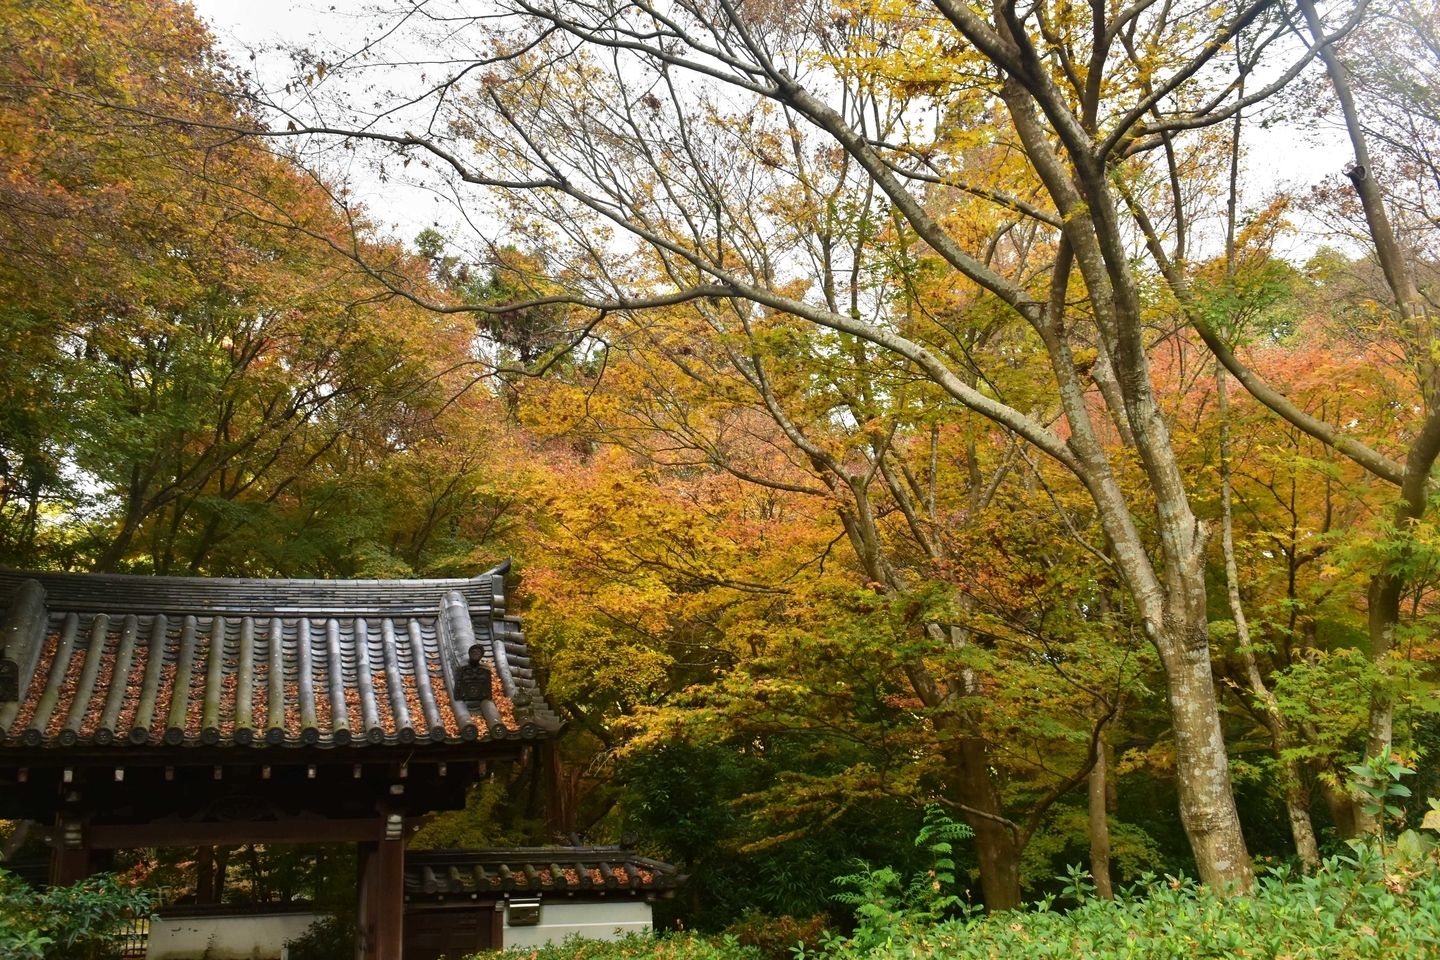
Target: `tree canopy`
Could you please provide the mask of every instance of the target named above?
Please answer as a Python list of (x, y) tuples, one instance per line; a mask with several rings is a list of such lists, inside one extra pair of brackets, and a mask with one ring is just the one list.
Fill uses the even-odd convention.
[[(630, 831), (697, 877), (677, 909), (690, 926), (725, 927), (748, 909), (807, 917), (834, 907), (832, 882), (854, 857), (908, 867), (927, 805), (968, 824), (957, 875), (973, 900), (1003, 909), (1050, 888), (1063, 863), (1086, 861), (1100, 895), (1146, 872), (1189, 871), (1216, 891), (1247, 889), (1266, 858), (1313, 867), (1347, 838), (1405, 827), (1366, 802), (1376, 761), (1418, 768), (1414, 791), (1436, 793), (1434, 466), (1440, 445), (1435, 329), (1437, 9), (1425, 0), (1157, 4), (858, 2), (407, 3), (385, 14), (357, 49), (285, 48), (293, 74), (237, 68), (185, 6), (165, 0), (1, 3), (0, 124), (8, 175), (0, 186), (0, 561), (10, 565), (213, 575), (462, 576), (512, 554), (535, 665), (571, 730), (563, 742), (496, 776), (420, 842), (613, 840)], [(1266, 185), (1245, 174), (1264, 127), (1344, 130), (1355, 162), (1313, 186)], [(458, 217), (410, 238), (390, 236), (350, 195), (335, 158), (451, 196)]]

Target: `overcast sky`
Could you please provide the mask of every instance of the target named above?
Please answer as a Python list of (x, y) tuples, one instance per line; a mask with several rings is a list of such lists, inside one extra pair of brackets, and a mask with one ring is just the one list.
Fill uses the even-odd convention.
[(292, 0), (191, 0), (194, 7), (215, 29), (222, 42), (262, 43), (282, 38), (294, 40), (318, 31), (334, 31), (338, 18), (331, 12), (359, 12), (365, 5), (351, 0), (337, 0), (333, 3), (315, 2), (296, 2)]
[[(273, 47), (279, 43), (312, 45), (321, 48), (348, 47), (355, 38), (364, 36), (362, 25), (368, 8), (374, 8), (374, 0), (189, 0), (201, 17), (209, 23), (219, 43), (240, 63), (246, 63), (251, 49)], [(341, 172), (352, 190), (351, 198), (360, 200), (393, 236), (410, 241), (424, 228), (437, 225), (449, 235), (458, 231), (459, 216), (435, 198), (392, 181), (382, 185), (360, 161)], [(274, 76), (266, 77), (263, 58), (259, 64), (262, 81), (276, 81)]]
[[(317, 42), (316, 46), (348, 46), (351, 39), (362, 35), (360, 25), (372, 0), (190, 0), (201, 16), (210, 23), (218, 41), (244, 63), (249, 49), (283, 42)], [(1247, 134), (1250, 144), (1245, 163), (1244, 192), (1253, 204), (1282, 185), (1302, 190), (1340, 171), (1352, 155), (1341, 130), (1333, 128), (1301, 132), (1292, 127), (1278, 126), (1265, 130), (1252, 126)], [(419, 230), (438, 222), (446, 233), (459, 219), (434, 198), (395, 188), (394, 182), (384, 188), (362, 169), (349, 170), (351, 182), (370, 209), (400, 237), (412, 239)], [(1314, 241), (1293, 248), (1291, 256), (1304, 256)]]

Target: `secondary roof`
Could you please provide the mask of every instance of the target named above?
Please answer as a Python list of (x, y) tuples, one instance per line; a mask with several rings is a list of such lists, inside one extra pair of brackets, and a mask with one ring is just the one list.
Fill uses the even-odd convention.
[(671, 864), (638, 855), (624, 846), (548, 846), (513, 848), (414, 850), (405, 853), (405, 891), (410, 897), (465, 894), (501, 896), (514, 892), (531, 894), (565, 892), (639, 891), (664, 895), (685, 884), (690, 879)]

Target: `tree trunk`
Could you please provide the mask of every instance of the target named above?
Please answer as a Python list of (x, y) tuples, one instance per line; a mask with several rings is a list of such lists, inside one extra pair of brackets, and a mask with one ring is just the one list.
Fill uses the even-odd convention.
[(1318, 867), (1320, 862), (1318, 848), (1309, 811), (1309, 801), (1297, 761), (1286, 757), (1290, 744), (1289, 726), (1272, 691), (1267, 686), (1258, 665), (1240, 592), (1238, 565), (1234, 548), (1231, 472), (1231, 451), (1227, 378), (1222, 366), (1217, 361), (1215, 373), (1220, 423), (1221, 518), (1222, 542), (1228, 598), (1236, 631), (1238, 648), (1244, 662), (1252, 694), (1266, 718), (1266, 726), (1271, 735), (1272, 749), (1280, 765), (1282, 791), (1297, 853), (1308, 868)]
[[(933, 721), (947, 768), (948, 793), (974, 832), (974, 845), (979, 863), (982, 891), (987, 909), (995, 911), (1014, 909), (1022, 903), (1018, 877), (1020, 849), (1015, 825), (1004, 817), (1003, 805), (992, 781), (986, 741), (977, 734), (975, 719), (947, 707), (956, 698), (973, 695), (979, 689), (974, 676), (967, 671), (946, 680), (950, 690), (943, 689), (921, 657), (911, 657), (902, 665), (914, 693), (929, 710), (937, 712)], [(838, 513), (852, 546), (869, 578), (885, 585), (892, 594), (901, 595), (909, 589), (902, 578), (896, 575), (880, 546), (880, 537), (865, 487), (852, 483), (849, 488), (856, 501), (854, 510), (842, 508)], [(931, 639), (945, 643), (947, 639), (937, 624), (924, 627)], [(967, 638), (953, 627), (947, 641), (953, 646), (963, 646)]]
[(1019, 852), (1011, 826), (1007, 825), (999, 797), (990, 776), (987, 747), (983, 739), (956, 731), (956, 736), (944, 748), (952, 789), (964, 806), (964, 818), (975, 834), (973, 842), (979, 864), (982, 891), (987, 909), (993, 912), (1014, 909), (1022, 905), (1019, 878)]
[(19, 850), (28, 838), (30, 831), (35, 825), (35, 821), (26, 819), (14, 822), (14, 828), (11, 833), (0, 846), (0, 862), (9, 861)]
[[(973, 719), (956, 712), (939, 712), (934, 722), (946, 763), (949, 792), (975, 834), (973, 841), (979, 863), (982, 891), (987, 908), (993, 911), (1012, 909), (1022, 904), (1018, 877), (1020, 849), (1014, 824), (1005, 817), (1000, 797), (991, 778), (987, 742), (975, 732)], [(915, 658), (905, 662), (905, 671), (917, 696), (930, 710), (943, 709), (950, 698), (941, 690), (923, 660)], [(962, 677), (951, 680), (957, 685), (956, 695), (969, 695), (974, 678)]]
[[(1394, 703), (1388, 685), (1389, 664), (1401, 616), (1401, 600), (1406, 580), (1399, 569), (1410, 549), (1407, 542), (1400, 558), (1372, 576), (1368, 593), (1368, 628), (1373, 662), (1382, 676), (1380, 686), (1372, 691), (1366, 742), (1366, 759), (1389, 755), (1393, 740)], [(1395, 536), (1408, 539), (1425, 512), (1430, 473), (1440, 452), (1440, 409), (1432, 405), (1421, 430), (1409, 447), (1402, 485), (1394, 516)], [(1355, 815), (1358, 828), (1364, 832), (1377, 832), (1380, 824), (1356, 805)]]
[[(1286, 808), (1298, 854), (1307, 867), (1314, 868), (1320, 866), (1320, 858), (1312, 820), (1310, 814), (1309, 798), (1298, 763), (1292, 759), (1281, 759), (1281, 772)], [(1282, 748), (1277, 737), (1277, 750)]]
[(1357, 821), (1358, 808), (1352, 796), (1340, 786), (1328, 783), (1324, 777), (1329, 771), (1320, 771), (1321, 775), (1317, 779), (1321, 795), (1327, 806), (1339, 837), (1343, 839), (1349, 839), (1357, 836), (1359, 832), (1359, 825)]
[(1088, 786), (1088, 805), (1091, 873), (1096, 889), (1096, 895), (1105, 899), (1113, 899), (1114, 895), (1111, 880), (1111, 849), (1107, 815), (1108, 797), (1107, 785), (1108, 765), (1108, 748), (1104, 741), (1097, 739), (1095, 762), (1090, 774)]
[[(1394, 643), (1395, 633), (1400, 617), (1400, 604), (1403, 579), (1387, 572), (1379, 572), (1372, 576), (1368, 591), (1368, 632), (1373, 662), (1382, 675), (1387, 673), (1387, 661)], [(1387, 689), (1372, 689), (1366, 736), (1365, 759), (1389, 755), (1393, 739), (1394, 703)], [(1365, 812), (1362, 805), (1355, 801), (1353, 805), (1357, 832), (1376, 833), (1380, 828), (1380, 821)], [(1404, 514), (1403, 499), (1396, 514)]]
[(1203, 619), (1196, 624), (1187, 624), (1161, 648), (1176, 744), (1180, 815), (1197, 861), (1201, 881), (1221, 893), (1236, 888), (1247, 889), (1254, 878), (1233, 795), (1226, 747), (1218, 712), (1207, 642), (1203, 642), (1206, 625)]
[(558, 741), (551, 738), (542, 745), (543, 766), (545, 775), (545, 818), (547, 834), (550, 840), (568, 837), (576, 830), (574, 781), (566, 775)]
[(1253, 874), (1234, 802), (1210, 664), (1205, 579), (1208, 532), (1193, 512), (1163, 411), (1154, 394), (1141, 315), (1140, 286), (1132, 272), (1112, 184), (1102, 165), (1063, 162), (1039, 122), (1029, 89), (1013, 74), (1004, 81), (1002, 96), (1027, 155), (1063, 218), (1063, 230), (1087, 290), (1099, 338), (1107, 340), (1107, 350), (1138, 456), (1153, 497), (1163, 564), (1153, 562), (1149, 540), (1136, 526), (1134, 510), (1094, 429), (1091, 404), (1077, 375), (1069, 333), (1057, 316), (1044, 316), (1034, 326), (1045, 343), (1070, 432), (1067, 444), (1074, 456), (1072, 469), (1090, 492), (1119, 568), (1165, 669), (1176, 742), (1181, 814), (1203, 881), (1218, 891), (1248, 890)]
[(228, 869), (228, 865), (232, 848), (227, 846), (215, 848), (215, 862), (213, 888), (214, 892), (214, 903), (224, 903), (225, 888)]
[(112, 573), (125, 557), (143, 520), (143, 509), (139, 501), (144, 491), (132, 493), (130, 506), (120, 530), (98, 559), (93, 563), (90, 573)]

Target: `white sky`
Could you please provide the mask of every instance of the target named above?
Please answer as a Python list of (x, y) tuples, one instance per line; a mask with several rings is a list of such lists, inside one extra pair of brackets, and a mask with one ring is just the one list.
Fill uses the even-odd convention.
[(190, 0), (193, 7), (211, 26), (225, 47), (236, 50), (235, 43), (257, 45), (279, 41), (296, 42), (313, 35), (324, 37), (338, 42), (353, 30), (353, 18), (364, 13), (368, 4), (359, 0), (230, 0)]
[[(330, 48), (345, 48), (364, 35), (363, 24), (375, 0), (188, 0), (201, 17), (208, 22), (219, 43), (237, 64), (248, 64), (250, 51), (271, 48), (281, 43)], [(352, 190), (352, 199), (358, 199), (395, 237), (409, 242), (425, 227), (437, 226), (447, 233), (457, 232), (458, 216), (432, 196), (392, 181), (383, 185), (361, 161), (343, 171)], [(277, 76), (267, 74), (264, 56), (257, 63), (262, 80), (273, 83)], [(273, 70), (280, 62), (270, 61)]]
[[(349, 41), (363, 35), (361, 26), (370, 3), (358, 0), (190, 0), (196, 10), (210, 24), (220, 43), (239, 62), (247, 62), (249, 48), (284, 43), (312, 42), (321, 47), (347, 46)], [(1353, 156), (1341, 129), (1330, 127), (1301, 131), (1292, 126), (1278, 125), (1267, 130), (1251, 125), (1247, 134), (1250, 144), (1245, 162), (1244, 195), (1253, 204), (1284, 186), (1300, 191), (1339, 171)], [(409, 240), (425, 227), (439, 223), (444, 233), (458, 220), (455, 214), (433, 198), (391, 183), (383, 187), (366, 171), (357, 167), (350, 171), (352, 183), (372, 212), (399, 237)], [(1313, 243), (1298, 242), (1290, 255), (1303, 257)]]

